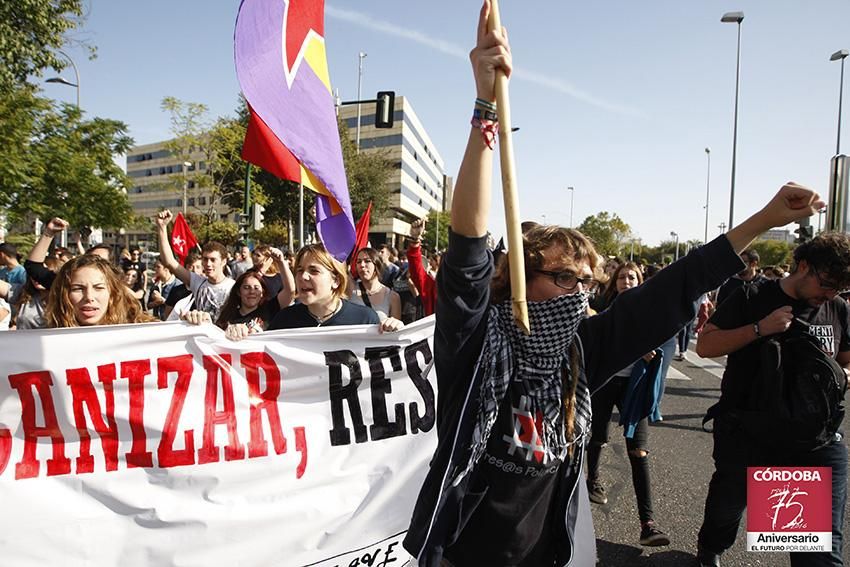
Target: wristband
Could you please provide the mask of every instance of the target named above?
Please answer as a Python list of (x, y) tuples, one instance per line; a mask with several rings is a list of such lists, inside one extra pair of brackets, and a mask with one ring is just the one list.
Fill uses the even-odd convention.
[(480, 130), (486, 146), (491, 150), (494, 150), (496, 138), (499, 130), (499, 125), (497, 121), (485, 120), (479, 118), (473, 117), (470, 124), (476, 129)]
[(753, 329), (757, 338), (759, 338), (763, 336), (761, 335), (759, 326), (758, 322), (755, 322), (753, 325)]
[(493, 122), (498, 122), (498, 116), (495, 112), (485, 109), (475, 108), (473, 112), (473, 118), (481, 120), (485, 120)]
[(498, 109), (495, 103), (479, 98), (475, 98), (475, 104), (484, 108), (490, 110), (494, 112)]

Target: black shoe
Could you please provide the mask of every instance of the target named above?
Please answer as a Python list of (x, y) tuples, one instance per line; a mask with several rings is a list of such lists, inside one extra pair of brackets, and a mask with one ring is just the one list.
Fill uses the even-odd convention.
[(654, 521), (651, 520), (641, 524), (640, 543), (641, 545), (654, 547), (659, 546), (666, 546), (670, 544), (670, 538), (662, 531), (658, 529)]
[(697, 559), (699, 563), (700, 567), (721, 567), (720, 559), (720, 555), (706, 550), (700, 545), (698, 545)]
[(602, 505), (607, 504), (608, 499), (604, 485), (598, 480), (588, 481), (587, 485), (590, 501), (594, 503)]

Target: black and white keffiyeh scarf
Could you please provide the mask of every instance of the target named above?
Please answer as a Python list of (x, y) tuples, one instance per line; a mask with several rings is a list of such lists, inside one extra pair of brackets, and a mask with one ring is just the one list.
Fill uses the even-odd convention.
[[(563, 459), (570, 445), (577, 444), (589, 428), (591, 411), (589, 390), (583, 376), (573, 377), (569, 357), (570, 348), (580, 323), (587, 314), (588, 294), (580, 293), (559, 296), (550, 300), (528, 303), (529, 318), (532, 334), (526, 336), (514, 322), (510, 300), (494, 306), (489, 309), (487, 328), (481, 355), (476, 366), (476, 378), (481, 375), (480, 407), (472, 439), (470, 461), (454, 480), (457, 484), (475, 465), (485, 450), (500, 407), (512, 380), (521, 380), (531, 402), (530, 410), (533, 416), (539, 411), (543, 418), (543, 439), (548, 457)], [(575, 425), (573, 439), (568, 441), (565, 434), (562, 389), (563, 373), (567, 373), (568, 381), (580, 379), (576, 388)]]

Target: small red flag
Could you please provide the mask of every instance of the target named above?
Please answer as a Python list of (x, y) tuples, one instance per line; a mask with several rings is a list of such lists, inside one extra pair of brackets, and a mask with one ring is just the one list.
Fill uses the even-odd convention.
[(368, 246), (369, 238), (370, 214), (371, 214), (372, 202), (370, 201), (366, 210), (356, 224), (356, 229), (355, 244), (351, 255), (350, 264), (351, 274), (356, 278), (356, 256), (359, 250)]
[(175, 219), (171, 237), (171, 245), (174, 252), (182, 265), (186, 257), (191, 249), (198, 245), (198, 241), (190, 228), (182, 213), (178, 213)]

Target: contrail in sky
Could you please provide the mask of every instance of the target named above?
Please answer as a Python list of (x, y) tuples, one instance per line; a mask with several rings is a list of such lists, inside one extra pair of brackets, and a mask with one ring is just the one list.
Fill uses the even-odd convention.
[[(459, 59), (467, 60), (469, 50), (450, 42), (434, 38), (421, 32), (384, 21), (379, 20), (358, 12), (338, 8), (325, 4), (325, 12), (329, 17), (392, 36), (417, 43), (428, 48)], [(515, 69), (512, 78), (533, 83), (556, 91), (588, 104), (615, 113), (635, 117), (642, 114), (633, 109), (605, 101), (579, 89), (565, 81), (539, 73)]]

